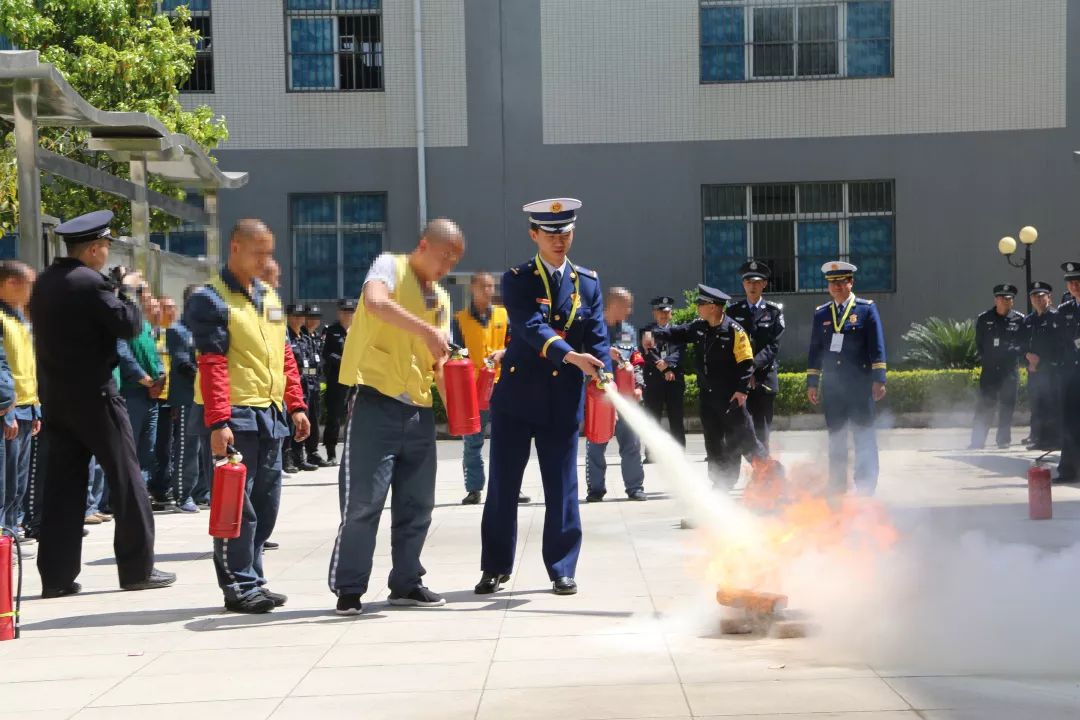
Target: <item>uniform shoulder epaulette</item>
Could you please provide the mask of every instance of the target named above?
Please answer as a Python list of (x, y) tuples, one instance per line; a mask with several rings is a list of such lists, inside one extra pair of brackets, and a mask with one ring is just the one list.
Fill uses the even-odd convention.
[(765, 303), (768, 306), (779, 310), (783, 310), (783, 303), (774, 302), (772, 301), (766, 300)]
[(746, 332), (742, 325), (738, 322), (729, 316), (728, 315), (728, 319), (730, 323), (736, 331)]
[(510, 272), (515, 275), (526, 274), (532, 273), (535, 268), (535, 260), (531, 260), (527, 262), (510, 268)]
[(826, 308), (831, 304), (829, 301), (818, 306), (815, 310), (816, 311), (820, 311)]
[(874, 300), (859, 297), (856, 297), (856, 303), (866, 305), (874, 305)]
[(575, 265), (574, 268), (580, 275), (591, 278), (595, 280), (598, 279), (598, 275), (595, 271), (579, 266)]

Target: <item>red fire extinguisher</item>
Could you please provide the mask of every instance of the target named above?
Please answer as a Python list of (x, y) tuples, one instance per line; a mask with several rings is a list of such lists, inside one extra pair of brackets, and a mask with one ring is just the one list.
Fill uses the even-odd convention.
[(1030, 520), (1039, 520), (1052, 519), (1052, 487), (1050, 470), (1037, 461), (1028, 469), (1029, 516)]
[(619, 392), (621, 395), (630, 397), (634, 395), (634, 391), (636, 387), (635, 372), (631, 364), (621, 364), (615, 370), (615, 382)]
[(232, 539), (239, 537), (241, 529), (242, 516), (244, 505), (247, 470), (242, 461), (242, 455), (230, 445), (227, 449), (228, 457), (216, 460), (211, 493), (211, 502), (209, 524), (209, 534), (215, 538)]
[(489, 359), (485, 359), (483, 366), (479, 369), (476, 380), (476, 388), (478, 403), (478, 410), (483, 411), (490, 409), (490, 401), (495, 382), (496, 374), (494, 367), (494, 363)]
[(609, 442), (614, 434), (616, 422), (616, 410), (606, 396), (606, 387), (608, 383), (606, 379), (589, 381), (586, 388), (585, 411), (584, 415), (585, 433), (587, 440), (593, 443), (601, 444)]
[(444, 399), (447, 413), (449, 434), (456, 436), (473, 435), (481, 431), (480, 411), (477, 390), (477, 383), (472, 362), (467, 359), (467, 350), (451, 343), (452, 357), (444, 366), (444, 379), (447, 397)]
[[(0, 534), (0, 641), (11, 640), (19, 637), (19, 614), (21, 602), (23, 561), (16, 538), (3, 530)], [(17, 560), (18, 572), (17, 581), (13, 583), (13, 553)]]

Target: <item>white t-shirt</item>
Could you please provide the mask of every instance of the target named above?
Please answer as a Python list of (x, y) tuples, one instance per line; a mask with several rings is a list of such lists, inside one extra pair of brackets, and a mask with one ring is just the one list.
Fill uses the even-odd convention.
[(396, 286), (396, 279), (397, 271), (395, 257), (389, 253), (383, 253), (372, 263), (364, 282), (365, 285), (369, 282), (376, 280), (383, 282), (391, 293), (395, 292)]

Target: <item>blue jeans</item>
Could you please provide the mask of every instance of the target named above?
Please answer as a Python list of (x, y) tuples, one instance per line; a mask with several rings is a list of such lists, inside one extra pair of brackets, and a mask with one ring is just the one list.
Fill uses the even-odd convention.
[(31, 456), (31, 438), (32, 420), (17, 420), (18, 433), (14, 439), (5, 440), (4, 475), (4, 484), (6, 488), (3, 501), (0, 505), (0, 524), (10, 528), (16, 528), (22, 519), (22, 505), (28, 488)]
[[(619, 445), (622, 477), (627, 495), (643, 489), (644, 477), (644, 470), (641, 457), (640, 440), (623, 418), (619, 416), (615, 429), (615, 438)], [(588, 442), (586, 452), (586, 485), (589, 493), (606, 494), (606, 474), (607, 462), (604, 454), (608, 443), (599, 444)]]
[(155, 447), (157, 436), (157, 426), (159, 406), (158, 401), (151, 399), (144, 388), (140, 387), (136, 389), (121, 392), (127, 406), (129, 418), (133, 433), (139, 462), (144, 481), (148, 486), (155, 466)]
[(485, 483), (485, 471), (483, 455), (484, 433), (490, 422), (491, 415), (490, 410), (483, 410), (481, 414), (481, 431), (473, 435), (464, 436), (463, 441), (464, 446), (463, 463), (464, 479), (467, 492), (478, 492), (483, 490)]
[(92, 456), (89, 467), (89, 485), (87, 506), (86, 513), (87, 516), (99, 512), (103, 506), (105, 487), (104, 472), (101, 466), (97, 462)]

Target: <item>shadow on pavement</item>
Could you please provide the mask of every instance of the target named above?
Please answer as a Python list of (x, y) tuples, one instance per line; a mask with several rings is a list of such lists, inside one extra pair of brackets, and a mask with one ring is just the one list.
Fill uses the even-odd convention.
[(957, 461), (1007, 477), (1018, 477), (1026, 480), (1028, 470), (1032, 463), (1031, 459), (1013, 456), (967, 453), (959, 454), (945, 454), (940, 457), (944, 459)]
[(23, 630), (39, 630), (89, 628), (121, 626), (142, 626), (162, 624), (199, 618), (199, 622), (205, 622), (209, 619), (204, 616), (221, 613), (223, 608), (219, 605), (214, 607), (184, 608), (118, 612), (58, 618), (32, 623), (25, 623), (21, 626)]
[[(212, 551), (206, 551), (203, 552), (159, 553), (155, 554), (155, 561), (160, 562), (169, 562), (200, 561), (212, 558)], [(111, 557), (84, 562), (88, 566), (112, 566), (116, 565), (116, 559)]]
[[(252, 627), (322, 624), (334, 624), (347, 623), (353, 621), (370, 620), (386, 617), (380, 613), (365, 613), (353, 616), (337, 616), (332, 608), (326, 608), (295, 610), (275, 610), (269, 613), (253, 615), (229, 613), (222, 612), (221, 607), (216, 607), (216, 617), (197, 619), (192, 616), (192, 621), (184, 625), (185, 629), (197, 632), (211, 632), (235, 630)], [(309, 621), (308, 618), (322, 618), (318, 620)]]

